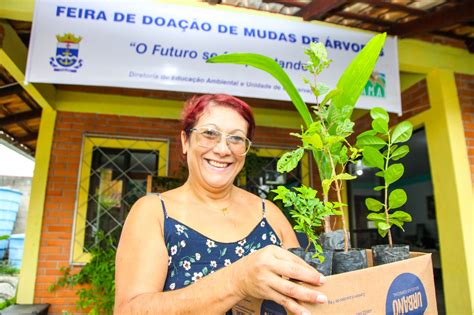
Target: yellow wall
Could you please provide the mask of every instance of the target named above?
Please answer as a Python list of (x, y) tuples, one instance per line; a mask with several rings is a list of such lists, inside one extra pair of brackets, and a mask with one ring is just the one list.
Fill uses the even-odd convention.
[(428, 90), (431, 108), (427, 114), (425, 125), (430, 162), (433, 166), (431, 170), (436, 208), (436, 213), (441, 252), (441, 257), (447, 314), (466, 313), (474, 313), (474, 248), (473, 244), (474, 236), (473, 228), (474, 218), (473, 206), (474, 202), (468, 158), (460, 107), (454, 75), (453, 71), (436, 69), (429, 72), (427, 76)]

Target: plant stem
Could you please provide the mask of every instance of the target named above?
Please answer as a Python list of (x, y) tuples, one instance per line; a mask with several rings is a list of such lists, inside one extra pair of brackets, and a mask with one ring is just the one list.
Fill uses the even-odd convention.
[[(317, 109), (317, 114), (318, 116), (325, 133), (327, 133), (327, 129), (325, 125), (324, 119), (321, 114), (321, 110), (318, 96), (316, 96), (316, 102), (318, 110)], [(330, 223), (330, 216), (324, 218), (324, 232), (327, 233), (332, 231), (332, 229)], [(317, 84), (317, 76), (315, 73), (311, 73), (313, 74), (314, 85), (316, 88)], [(329, 198), (328, 196), (323, 194), (323, 199), (325, 204), (328, 202)], [(330, 151), (329, 153), (329, 157), (331, 157)], [(322, 178), (322, 174), (319, 174), (321, 178)], [(322, 167), (319, 167), (320, 170), (322, 170)], [(324, 155), (324, 150), (323, 153)]]
[(305, 252), (308, 252), (309, 249), (311, 244), (311, 240), (308, 233), (306, 233), (307, 238), (308, 240), (308, 244), (306, 248), (305, 247)]
[[(324, 218), (324, 232), (327, 233), (332, 231), (330, 223), (330, 216), (328, 216)], [(328, 202), (328, 197), (327, 195), (323, 195), (323, 200), (325, 204)]]
[[(384, 177), (384, 189), (385, 193), (384, 200), (384, 208), (386, 220), (386, 224), (389, 225), (389, 215), (388, 210), (389, 212), (388, 197), (388, 186), (390, 186), (386, 183), (385, 176)], [(391, 145), (390, 132), (388, 132), (388, 146), (386, 159), (385, 163), (385, 167), (384, 171), (386, 171), (387, 170), (389, 165)], [(393, 246), (393, 244), (390, 227), (388, 230), (388, 234), (389, 246), (391, 249)]]
[[(347, 235), (347, 229), (345, 219), (345, 217), (342, 205), (340, 205), (339, 209), (341, 212), (342, 227), (344, 235), (344, 251), (347, 252), (348, 250), (348, 243), (349, 241)], [(339, 203), (342, 204), (342, 200), (340, 190), (342, 189), (340, 188), (338, 180), (335, 180), (336, 189), (337, 197)], [(334, 162), (332, 157), (330, 153), (329, 155), (332, 171), (332, 176), (334, 177), (336, 176), (336, 172)]]

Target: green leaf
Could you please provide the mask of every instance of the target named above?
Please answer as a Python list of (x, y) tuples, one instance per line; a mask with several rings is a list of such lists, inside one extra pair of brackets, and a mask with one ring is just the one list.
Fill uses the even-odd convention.
[(404, 224), (405, 223), (397, 219), (391, 218), (390, 217), (389, 222), (394, 225), (395, 225), (401, 229), (401, 230), (405, 231), (403, 227)]
[(393, 218), (403, 222), (411, 222), (412, 220), (412, 218), (410, 214), (404, 211), (398, 210), (400, 211), (396, 211), (388, 216), (391, 218)]
[(377, 186), (373, 188), (373, 190), (378, 191), (380, 191), (384, 189), (386, 187), (382, 186)]
[(360, 133), (357, 137), (357, 138), (366, 136), (367, 135), (375, 136), (378, 133), (374, 130), (367, 130), (367, 131)]
[(294, 189), (300, 193), (301, 197), (308, 200), (314, 200), (314, 199), (316, 196), (317, 191), (311, 188), (304, 185), (300, 186), (302, 187), (295, 187)]
[(371, 125), (372, 125), (373, 130), (377, 131), (379, 133), (383, 134), (387, 134), (388, 130), (388, 122), (380, 118), (377, 118), (373, 120)]
[(333, 181), (332, 179), (324, 179), (322, 182), (323, 194), (327, 196), (329, 192), (330, 187)]
[(397, 143), (404, 142), (410, 139), (410, 138), (412, 134), (413, 128), (412, 124), (408, 121), (404, 121), (397, 125), (394, 129), (392, 134), (391, 141), (393, 143)]
[(336, 88), (332, 90), (327, 94), (326, 95), (323, 100), (320, 104), (320, 107), (324, 107), (329, 100), (330, 100), (337, 95), (341, 94), (343, 90)]
[(307, 54), (310, 55), (315, 55), (313, 56), (317, 57), (317, 63), (314, 65), (317, 66), (321, 61), (323, 62), (327, 62), (327, 52), (324, 45), (320, 42), (311, 42), (310, 44), (310, 48), (311, 54)]
[(350, 120), (351, 119), (347, 119), (342, 122), (338, 124), (336, 130), (336, 134), (345, 137), (347, 137), (353, 133), (353, 127), (355, 123)]
[(352, 111), (366, 84), (372, 73), (386, 39), (386, 33), (375, 35), (352, 61), (350, 65), (347, 67), (337, 83), (337, 88), (341, 89), (344, 92), (335, 96), (332, 100), (329, 115), (331, 121), (338, 120), (342, 121), (347, 118), (350, 118)]
[(377, 222), (376, 224), (378, 232), (381, 237), (385, 237), (390, 229), (391, 225), (386, 223), (387, 222)]
[(299, 148), (290, 152), (287, 152), (281, 156), (277, 163), (277, 168), (278, 172), (282, 173), (285, 172), (289, 172), (295, 168), (298, 164), (299, 160), (300, 161), (304, 154), (304, 150), (303, 148)]
[(357, 147), (362, 148), (366, 147), (367, 146), (371, 146), (378, 150), (379, 149), (383, 147), (388, 144), (384, 141), (384, 140), (376, 136), (367, 134), (363, 136), (359, 135), (356, 142)]
[(328, 136), (326, 139), (327, 144), (330, 146), (331, 146), (336, 143), (344, 141), (344, 137), (338, 136)]
[(379, 222), (378, 224), (378, 228), (382, 230), (389, 230), (391, 226), (388, 224), (384, 222)]
[(391, 158), (392, 160), (396, 161), (406, 156), (409, 152), (409, 148), (407, 145), (403, 145), (399, 147), (392, 153)]
[(330, 89), (331, 88), (327, 85), (323, 83), (318, 82), (316, 86), (316, 89), (318, 93), (318, 97), (319, 95), (323, 95), (327, 93)]
[(320, 42), (316, 43), (312, 42), (309, 48), (305, 50), (305, 54), (310, 57), (310, 61), (305, 64), (304, 68), (314, 75), (319, 75), (323, 70), (327, 68), (332, 61), (327, 59), (327, 52), (324, 44)]
[(305, 148), (312, 149), (320, 149), (323, 147), (323, 143), (319, 134), (315, 133), (311, 135), (306, 135), (305, 133), (302, 137), (303, 145)]
[(340, 163), (344, 165), (345, 164), (348, 162), (349, 158), (348, 154), (347, 153), (347, 147), (345, 146), (343, 146), (340, 151), (339, 155), (340, 161)]
[(341, 173), (337, 175), (336, 174), (335, 179), (340, 180), (350, 180), (355, 179), (358, 177), (347, 173)]
[(407, 199), (407, 195), (405, 191), (402, 189), (396, 189), (392, 191), (389, 196), (389, 205), (390, 209), (394, 209), (398, 208), (402, 206), (406, 203)]
[(384, 204), (377, 200), (373, 198), (366, 198), (365, 200), (365, 204), (368, 209), (368, 210), (376, 212), (380, 211), (383, 208)]
[(386, 171), (385, 171), (384, 175), (385, 183), (389, 185), (396, 181), (402, 177), (404, 172), (404, 166), (400, 163), (395, 163), (397, 164), (390, 165)]
[(349, 147), (351, 153), (350, 154), (350, 158), (352, 162), (356, 162), (355, 161), (361, 154), (362, 150), (355, 147)]
[(309, 110), (295, 86), (287, 74), (275, 60), (269, 57), (263, 55), (251, 53), (232, 53), (230, 54), (226, 54), (220, 55), (210, 58), (205, 62), (210, 63), (224, 63), (248, 65), (267, 72), (275, 78), (282, 86), (288, 94), (293, 103), (306, 125), (309, 126), (313, 121)]
[(363, 155), (363, 163), (367, 166), (372, 167), (376, 167), (382, 170), (384, 169), (384, 158), (382, 154), (377, 150), (372, 147), (369, 146), (365, 147), (362, 153)]
[(346, 203), (334, 202), (333, 205), (333, 207), (339, 208), (341, 207), (348, 206)]
[(321, 180), (328, 179), (332, 177), (332, 170), (331, 163), (327, 154), (327, 153), (320, 151), (316, 150), (312, 150), (315, 160), (318, 166), (318, 168), (320, 172), (320, 176)]
[(367, 215), (367, 219), (374, 222), (385, 222), (386, 220), (385, 214), (383, 213), (369, 213), (371, 214)]
[(382, 238), (386, 236), (387, 235), (389, 230), (380, 229), (377, 224), (377, 229), (379, 234)]
[(270, 190), (276, 194), (276, 196), (272, 199), (275, 200), (281, 200), (285, 201), (287, 193), (291, 192), (290, 191), (289, 189), (284, 186), (281, 186), (281, 185), (277, 187), (277, 189)]
[(386, 110), (380, 107), (375, 107), (370, 110), (370, 115), (374, 120), (377, 119), (381, 119), (388, 123), (389, 121), (389, 116)]
[(375, 176), (380, 177), (384, 177), (384, 171), (379, 171), (375, 173)]

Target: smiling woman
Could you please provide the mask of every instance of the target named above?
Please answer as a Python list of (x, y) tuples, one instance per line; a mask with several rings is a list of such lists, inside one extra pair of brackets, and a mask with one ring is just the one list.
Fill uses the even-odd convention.
[(235, 186), (233, 182), (244, 165), (256, 125), (249, 105), (233, 96), (218, 94), (195, 97), (186, 102), (183, 112), (183, 127), (181, 133), (182, 152), (186, 157), (189, 175), (184, 185), (159, 195), (149, 195), (138, 200), (128, 215), (121, 237), (116, 259), (116, 313), (124, 314), (199, 313), (213, 314), (226, 312), (242, 299), (248, 296), (276, 301), (295, 314), (308, 313), (300, 302), (327, 303), (327, 298), (319, 292), (287, 279), (293, 279), (312, 285), (321, 285), (325, 278), (299, 258), (282, 248), (299, 247), (298, 241), (290, 225), (280, 210), (273, 204)]

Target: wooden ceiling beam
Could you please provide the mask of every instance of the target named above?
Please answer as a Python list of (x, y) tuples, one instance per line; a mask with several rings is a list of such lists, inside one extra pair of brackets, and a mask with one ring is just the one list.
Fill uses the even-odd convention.
[(0, 87), (0, 97), (12, 95), (19, 94), (23, 89), (19, 83), (15, 82), (16, 83), (11, 83), (1, 86)]
[(389, 34), (405, 37), (417, 35), (424, 33), (428, 33), (437, 30), (459, 23), (460, 23), (474, 19), (474, 6), (471, 1), (467, 1), (457, 6), (454, 6), (450, 8), (437, 11), (426, 15), (417, 19), (408, 22), (395, 25), (389, 30)]
[(423, 16), (429, 13), (426, 12), (426, 11), (395, 3), (385, 1), (377, 0), (355, 0), (352, 2), (357, 3), (363, 3), (368, 4), (374, 7), (380, 7), (403, 12), (418, 16)]
[(22, 143), (29, 142), (35, 140), (37, 140), (38, 136), (38, 132), (33, 132), (23, 136), (14, 138), (19, 142)]
[(30, 119), (37, 118), (41, 117), (41, 111), (37, 110), (35, 111), (28, 111), (15, 114), (13, 114), (0, 118), (0, 125), (3, 126), (22, 122)]
[(336, 15), (342, 17), (346, 19), (352, 19), (377, 25), (377, 26), (390, 27), (391, 27), (397, 23), (387, 20), (385, 20), (371, 17), (366, 15), (362, 15), (344, 11), (339, 11), (341, 12), (337, 12), (333, 15)]
[(314, 0), (302, 8), (297, 14), (297, 15), (302, 17), (305, 21), (319, 19), (325, 15), (332, 10), (337, 8), (347, 3), (347, 1), (341, 0)]
[(452, 38), (450, 39), (455, 39), (459, 40), (466, 41), (472, 38), (467, 35), (459, 35), (453, 32), (445, 31), (433, 31), (432, 33), (436, 35), (447, 37)]
[(302, 2), (291, 0), (263, 0), (264, 3), (276, 3), (284, 5), (288, 7), (297, 7), (302, 8), (309, 4), (306, 2)]
[(469, 39), (465, 41), (466, 46), (471, 54), (473, 54), (474, 52), (474, 39)]

